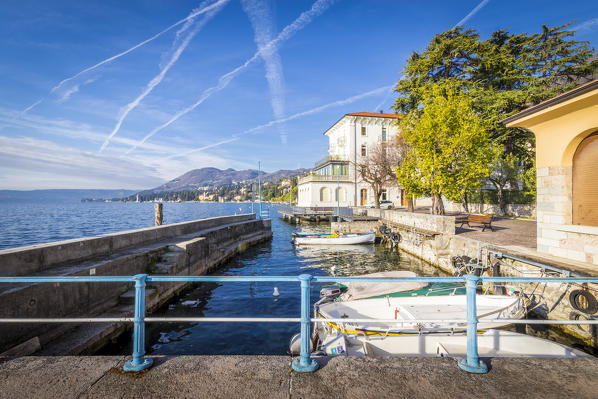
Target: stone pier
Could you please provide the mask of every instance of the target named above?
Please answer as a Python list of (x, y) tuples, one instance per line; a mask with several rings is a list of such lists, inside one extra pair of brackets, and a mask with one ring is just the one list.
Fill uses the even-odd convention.
[[(10, 249), (0, 251), (0, 276), (130, 276), (142, 273), (154, 275), (203, 275), (213, 270), (232, 256), (244, 250), (249, 246), (272, 238), (270, 219), (256, 219), (254, 214), (212, 218), (134, 230), (99, 236)], [(18, 284), (0, 284), (0, 318), (128, 317), (132, 315), (134, 294), (133, 283), (22, 283)], [(41, 353), (50, 355), (91, 353), (124, 331), (129, 325), (110, 323), (105, 324), (93, 323), (83, 325), (61, 324), (0, 324), (0, 355), (9, 349), (13, 353)], [(146, 306), (149, 312), (165, 303), (189, 283), (155, 283), (147, 287)]]

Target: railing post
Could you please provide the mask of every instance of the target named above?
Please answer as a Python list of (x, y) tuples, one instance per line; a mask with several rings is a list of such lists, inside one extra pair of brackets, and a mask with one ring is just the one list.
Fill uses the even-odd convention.
[(477, 315), (476, 296), (477, 284), (480, 278), (474, 275), (469, 274), (465, 276), (466, 280), (467, 318), (468, 322), (467, 329), (467, 359), (460, 359), (458, 362), (459, 367), (464, 370), (471, 373), (488, 373), (488, 367), (483, 361), (479, 360), (477, 336), (477, 324), (478, 322)]
[(122, 368), (126, 371), (140, 371), (148, 368), (152, 365), (153, 361), (151, 358), (145, 358), (145, 326), (144, 322), (145, 316), (145, 290), (147, 274), (140, 274), (135, 276), (135, 302), (134, 321), (133, 344), (133, 350), (132, 359), (126, 362)]
[(310, 282), (313, 276), (306, 274), (299, 275), (301, 292), (301, 338), (300, 359), (293, 359), (292, 366), (293, 370), (300, 372), (313, 372), (318, 368), (318, 364), (316, 360), (310, 358), (310, 343), (311, 339), (310, 328)]

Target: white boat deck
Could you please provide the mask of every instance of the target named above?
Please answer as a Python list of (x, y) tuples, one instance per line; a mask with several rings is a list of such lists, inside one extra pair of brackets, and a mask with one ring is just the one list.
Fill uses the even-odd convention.
[[(467, 312), (466, 295), (452, 296), (415, 297), (392, 297), (328, 303), (320, 306), (319, 312), (324, 318), (337, 319), (343, 318), (350, 319), (372, 319), (372, 322), (364, 323), (339, 323), (347, 329), (364, 329), (382, 331), (418, 327), (410, 320), (465, 320)], [(491, 319), (512, 317), (511, 311), (519, 308), (519, 298), (515, 297), (491, 295), (477, 295), (477, 312), (481, 329), (494, 327), (498, 324), (485, 326), (482, 321)], [(455, 327), (465, 328), (465, 323), (446, 322), (426, 323), (424, 328)], [(375, 322), (375, 320), (404, 320), (406, 323)]]

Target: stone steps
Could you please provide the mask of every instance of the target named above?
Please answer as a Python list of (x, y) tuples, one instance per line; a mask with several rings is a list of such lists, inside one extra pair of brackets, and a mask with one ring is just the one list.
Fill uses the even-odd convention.
[[(124, 305), (133, 305), (135, 302), (135, 290), (134, 288), (124, 293), (119, 296), (119, 304)], [(156, 295), (158, 291), (157, 289), (150, 287), (146, 287), (145, 291), (146, 293), (146, 298), (150, 298)]]

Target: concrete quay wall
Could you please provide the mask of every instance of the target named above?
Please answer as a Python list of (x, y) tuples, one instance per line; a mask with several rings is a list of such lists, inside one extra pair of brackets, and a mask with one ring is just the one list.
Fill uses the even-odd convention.
[(496, 398), (504, 399), (517, 398), (595, 398), (598, 391), (598, 359), (592, 357), (567, 359), (531, 358), (495, 358), (488, 360), (491, 370), (486, 374), (469, 374), (459, 369), (455, 359), (443, 357), (348, 357), (318, 358), (320, 368), (312, 373), (296, 373), (290, 367), (291, 358), (286, 356), (199, 356), (153, 357), (154, 365), (146, 371), (135, 373), (122, 372), (125, 356), (29, 357), (0, 359), (0, 398), (240, 398), (244, 399), (295, 398), (364, 398), (375, 399), (456, 398), (463, 399)]
[[(156, 275), (203, 275), (218, 267), (224, 261), (254, 244), (272, 238), (270, 220), (255, 219), (254, 214), (231, 217), (214, 218), (180, 224), (165, 231), (164, 226), (109, 235), (112, 240), (118, 241), (118, 237), (125, 236), (129, 242), (135, 241), (144, 242), (139, 246), (134, 246), (102, 256), (103, 250), (98, 251), (95, 257), (81, 262), (60, 263), (35, 275), (100, 276), (133, 275), (141, 273)], [(42, 283), (38, 284), (26, 284), (0, 285), (0, 318), (96, 317), (110, 311), (116, 316), (124, 317), (132, 315), (133, 304), (123, 303), (123, 296), (132, 293), (133, 283)], [(46, 324), (0, 324), (0, 353), (20, 343), (37, 337), (42, 347), (71, 329), (74, 325)], [(148, 285), (146, 292), (146, 306), (149, 311), (163, 304), (185, 287), (187, 283), (156, 283)], [(130, 236), (137, 234), (142, 237), (151, 236), (151, 229), (161, 231), (155, 232), (154, 237), (165, 235), (169, 237), (148, 242), (143, 238)], [(43, 246), (49, 251), (59, 252), (63, 242), (58, 242), (51, 246)], [(13, 250), (10, 255), (14, 260), (18, 255), (18, 250)], [(123, 331), (127, 325), (113, 331), (113, 335)], [(89, 239), (77, 240), (85, 246)], [(32, 249), (26, 246), (22, 251), (27, 252)], [(181, 235), (173, 235), (175, 232), (187, 232)], [(83, 345), (79, 350), (89, 351)], [(83, 249), (79, 254), (91, 252)], [(95, 342), (96, 347), (104, 342)]]
[(0, 250), (0, 276), (24, 276), (38, 273), (64, 263), (87, 260), (100, 256), (107, 256), (115, 252), (129, 247), (142, 245), (164, 239), (168, 239), (219, 226), (225, 224), (247, 221), (256, 217), (252, 214), (217, 217), (133, 230), (103, 235), (95, 237), (89, 237), (8, 249)]

